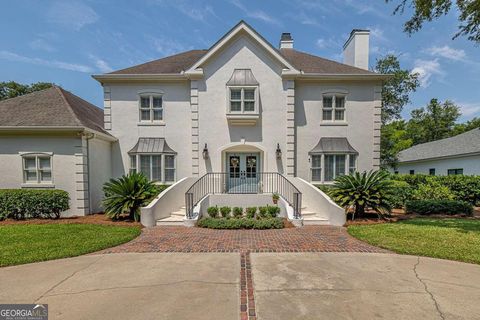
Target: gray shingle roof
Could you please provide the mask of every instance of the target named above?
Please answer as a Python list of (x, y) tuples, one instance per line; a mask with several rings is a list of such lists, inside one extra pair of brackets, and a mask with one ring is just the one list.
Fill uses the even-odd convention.
[(423, 160), (469, 154), (480, 152), (480, 127), (467, 132), (448, 138), (439, 140), (417, 145), (399, 152), (399, 162), (403, 162)]
[[(373, 72), (358, 68), (299, 51), (292, 49), (279, 49), (278, 52), (290, 63), (296, 68), (304, 73), (337, 74), (359, 75), (366, 74), (376, 74)], [(186, 70), (206, 54), (208, 50), (192, 50), (141, 64), (109, 73), (110, 74), (178, 74)]]
[(84, 127), (107, 134), (109, 134), (103, 130), (104, 120), (103, 110), (95, 106), (75, 95), (57, 86), (21, 96), (1, 101), (0, 102), (0, 127)]

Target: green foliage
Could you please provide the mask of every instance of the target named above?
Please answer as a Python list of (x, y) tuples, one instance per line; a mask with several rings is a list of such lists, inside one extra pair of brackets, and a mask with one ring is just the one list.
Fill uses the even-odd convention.
[(234, 207), (233, 210), (233, 216), (236, 218), (238, 218), (242, 216), (243, 214), (243, 208), (241, 207)]
[(267, 206), (268, 215), (272, 218), (273, 218), (277, 217), (280, 212), (280, 207), (278, 206)]
[(405, 181), (395, 181), (395, 180), (391, 182), (391, 193), (388, 198), (388, 201), (393, 208), (404, 208), (406, 200), (412, 200), (413, 188)]
[(332, 185), (316, 185), (316, 187), (326, 194), (328, 194), (331, 189), (332, 189)]
[[(400, 2), (395, 8), (393, 13), (396, 14), (398, 13), (403, 14), (406, 7), (408, 12), (414, 12), (409, 20), (404, 23), (404, 30), (409, 36), (421, 29), (424, 22), (435, 20), (447, 14), (451, 11), (452, 5), (457, 4), (453, 11), (458, 20), (458, 32), (452, 37), (454, 39), (460, 36), (467, 36), (468, 40), (480, 43), (480, 6), (478, 1), (452, 0), (430, 1), (408, 0), (400, 0)], [(386, 0), (386, 2), (392, 2), (395, 0)]]
[[(448, 188), (452, 197), (447, 194), (448, 197), (443, 199), (453, 198), (453, 200), (466, 201), (473, 205), (477, 205), (480, 204), (480, 176), (451, 175), (443, 176), (433, 176), (418, 174), (415, 175), (393, 175), (390, 177), (396, 181), (402, 181), (408, 183), (413, 190), (423, 189), (427, 189), (429, 188), (424, 186), (430, 184), (434, 186), (440, 186)], [(417, 190), (417, 198), (421, 200), (425, 200), (428, 198), (422, 198)], [(413, 191), (409, 200), (413, 200)], [(436, 199), (442, 199), (438, 196), (435, 196)], [(443, 188), (444, 191), (447, 190)]]
[(375, 71), (379, 73), (392, 75), (392, 77), (384, 81), (382, 92), (382, 123), (384, 124), (395, 119), (399, 119), (403, 107), (410, 102), (410, 94), (416, 91), (419, 85), (418, 74), (413, 73), (409, 70), (400, 68), (400, 63), (397, 56), (390, 54), (376, 61)]
[(344, 175), (336, 178), (332, 189), (329, 194), (335, 202), (347, 210), (352, 207), (355, 209), (355, 215), (363, 215), (366, 208), (370, 208), (378, 213), (379, 216), (383, 216), (383, 214), (389, 213), (391, 209), (391, 205), (388, 200), (391, 194), (391, 182), (389, 179), (389, 173), (385, 171), (371, 171), (362, 173), (356, 172), (351, 175)]
[(255, 218), (256, 210), (257, 212), (257, 207), (247, 207), (246, 210), (246, 214), (247, 218)]
[(406, 129), (406, 123), (403, 119), (398, 121), (393, 121), (387, 124), (384, 124), (381, 129), (381, 155), (380, 159), (382, 168), (396, 168), (398, 160), (398, 154), (399, 152), (412, 146), (413, 140), (410, 138)]
[(278, 193), (273, 193), (272, 198), (274, 200), (279, 200), (280, 196)]
[(8, 82), (0, 82), (0, 101), (3, 100), (19, 96), (37, 91), (43, 90), (51, 87), (55, 84), (51, 83), (41, 82), (33, 83), (29, 85), (21, 84), (14, 81), (10, 81)]
[(225, 218), (229, 216), (231, 211), (231, 208), (228, 206), (224, 206), (220, 208), (220, 210), (221, 216)]
[(216, 218), (218, 216), (218, 212), (219, 212), (218, 206), (212, 206), (207, 208), (208, 215), (212, 218)]
[(473, 215), (473, 209), (472, 205), (468, 203), (463, 201), (449, 200), (411, 200), (406, 202), (406, 213), (416, 213), (421, 215), (442, 214), (452, 215), (457, 214)]
[(268, 216), (268, 206), (260, 206), (262, 207), (258, 207), (258, 213), (257, 217), (260, 218), (267, 218)]
[(19, 219), (40, 218), (59, 218), (62, 211), (69, 209), (69, 195), (66, 191), (53, 189), (44, 190), (36, 189), (2, 189), (0, 192), (0, 220), (7, 218)]
[(436, 179), (429, 178), (426, 182), (419, 185), (417, 189), (414, 190), (412, 194), (412, 198), (418, 200), (453, 200), (455, 196), (452, 192), (447, 186), (443, 185)]
[(138, 221), (140, 217), (140, 207), (147, 205), (158, 193), (159, 189), (142, 173), (131, 173), (116, 179), (110, 179), (110, 181), (104, 184), (103, 189), (105, 195), (102, 202), (105, 209), (105, 214), (112, 219), (118, 219), (121, 214), (125, 213), (129, 213), (130, 219)]
[(207, 217), (199, 220), (198, 225), (199, 227), (217, 229), (279, 229), (284, 228), (284, 224), (282, 218), (272, 218), (260, 219), (260, 220), (252, 218), (225, 219), (221, 219), (215, 218)]

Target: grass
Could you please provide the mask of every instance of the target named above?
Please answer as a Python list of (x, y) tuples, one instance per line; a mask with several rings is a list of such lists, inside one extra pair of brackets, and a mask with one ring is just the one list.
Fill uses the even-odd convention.
[(29, 224), (25, 225), (10, 225), (0, 226), (0, 267), (48, 260), (76, 256), (115, 246), (129, 241), (136, 237), (140, 234), (140, 227), (134, 227), (116, 226), (85, 224)]
[(353, 236), (370, 244), (400, 253), (461, 261), (466, 262), (480, 264), (480, 220), (464, 219), (446, 219), (418, 218), (391, 223), (368, 225), (353, 225), (348, 227), (348, 232)]

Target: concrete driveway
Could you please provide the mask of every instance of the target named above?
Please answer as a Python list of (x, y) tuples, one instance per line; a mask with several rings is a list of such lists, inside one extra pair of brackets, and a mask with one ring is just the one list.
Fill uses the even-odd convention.
[(249, 269), (251, 263), (252, 284), (247, 280), (246, 290), (253, 289), (252, 303), (257, 319), (480, 319), (480, 266), (426, 258), (390, 254), (356, 253), (251, 253), (247, 263), (241, 262), (239, 253), (123, 253), (85, 256), (5, 268), (0, 268), (0, 303), (49, 303), (50, 319), (239, 319), (243, 288), (240, 277), (242, 269)]

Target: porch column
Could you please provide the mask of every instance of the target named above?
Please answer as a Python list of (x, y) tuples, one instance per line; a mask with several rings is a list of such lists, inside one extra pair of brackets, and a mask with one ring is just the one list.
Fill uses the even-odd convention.
[(190, 80), (191, 88), (190, 92), (191, 98), (191, 128), (192, 162), (192, 176), (199, 176), (199, 120), (198, 97), (198, 80)]
[(287, 95), (287, 99), (286, 130), (286, 172), (287, 176), (294, 176), (296, 171), (295, 168), (295, 112), (295, 93), (294, 80), (286, 80)]

